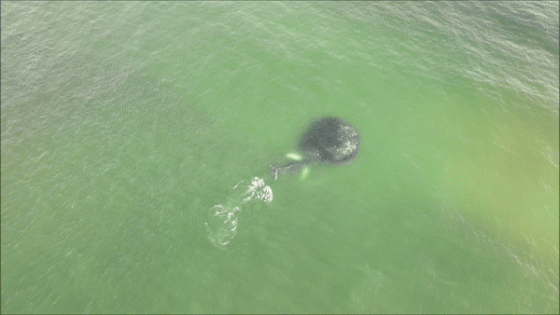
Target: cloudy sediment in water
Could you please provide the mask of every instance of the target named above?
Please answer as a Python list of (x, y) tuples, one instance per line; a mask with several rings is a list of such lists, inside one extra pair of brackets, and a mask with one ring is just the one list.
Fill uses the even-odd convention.
[[(558, 307), (558, 123), (559, 49), (558, 2), (359, 2), (3, 2), (1, 16), (1, 310), (6, 313), (558, 313)], [(303, 181), (294, 175), (271, 180), (267, 166), (298, 150), (298, 141), (310, 122), (325, 116), (341, 117), (360, 131), (360, 155), (349, 165), (314, 164)], [(223, 225), (207, 225), (211, 211), (218, 212), (237, 195), (233, 187), (247, 187), (256, 178), (265, 180), (258, 188), (275, 193), (265, 202), (246, 202), (227, 223), (236, 235), (218, 234), (217, 241), (229, 242), (224, 250), (214, 247), (207, 231)]]

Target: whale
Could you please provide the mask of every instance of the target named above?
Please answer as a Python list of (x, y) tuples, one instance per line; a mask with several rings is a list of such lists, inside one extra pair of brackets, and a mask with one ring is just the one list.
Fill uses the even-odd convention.
[(358, 154), (361, 142), (360, 136), (357, 130), (347, 121), (337, 117), (324, 117), (313, 122), (301, 138), (298, 147), (303, 155), (300, 160), (298, 155), (295, 155), (297, 160), (288, 162), (278, 166), (269, 165), (269, 170), (275, 180), (279, 174), (291, 174), (299, 172), (303, 167), (313, 163), (322, 163), (336, 165), (344, 165), (352, 163), (356, 158)]

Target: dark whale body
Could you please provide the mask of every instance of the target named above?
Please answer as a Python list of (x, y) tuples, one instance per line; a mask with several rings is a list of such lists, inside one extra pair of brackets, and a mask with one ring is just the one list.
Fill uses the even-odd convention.
[(361, 142), (360, 137), (356, 129), (346, 121), (340, 118), (334, 117), (324, 117), (314, 122), (303, 136), (299, 144), (299, 148), (304, 154), (304, 158), (302, 161), (292, 162), (280, 167), (276, 167), (270, 166), (269, 168), (274, 178), (277, 178), (278, 173), (285, 174), (298, 172), (303, 166), (313, 162), (318, 162), (336, 165), (344, 165), (353, 162), (357, 156)]

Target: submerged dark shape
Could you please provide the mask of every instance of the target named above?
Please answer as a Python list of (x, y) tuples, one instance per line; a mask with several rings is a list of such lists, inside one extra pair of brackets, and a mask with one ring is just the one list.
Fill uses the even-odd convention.
[(337, 165), (344, 165), (353, 162), (357, 156), (360, 144), (360, 138), (356, 129), (346, 121), (339, 118), (331, 117), (327, 117), (321, 119), (314, 123), (304, 136), (299, 146), (301, 150), (305, 152), (306, 157), (314, 161)]
[(354, 161), (358, 154), (361, 141), (357, 130), (345, 120), (335, 117), (325, 117), (313, 123), (301, 140), (299, 144), (299, 149), (304, 153), (304, 157), (302, 161), (292, 162), (280, 167), (276, 167), (270, 166), (269, 168), (274, 178), (277, 178), (278, 173), (288, 174), (297, 172), (303, 166), (312, 162), (319, 162), (336, 165), (343, 165), (348, 164)]

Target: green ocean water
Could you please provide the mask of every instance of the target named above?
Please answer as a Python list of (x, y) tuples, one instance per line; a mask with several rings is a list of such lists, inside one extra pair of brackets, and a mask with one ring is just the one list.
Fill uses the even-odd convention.
[[(6, 313), (558, 313), (559, 253), (559, 83), (558, 2), (1, 2), (1, 312)], [(311, 122), (323, 116), (338, 116), (348, 121), (360, 131), (361, 145), (357, 160), (346, 166), (312, 164), (306, 177), (285, 175), (274, 181), (266, 168), (297, 149), (299, 138)], [(217, 247), (211, 242), (215, 205), (238, 206), (229, 244)], [(261, 177), (274, 193), (272, 202), (240, 202), (244, 188), (253, 177)]]

